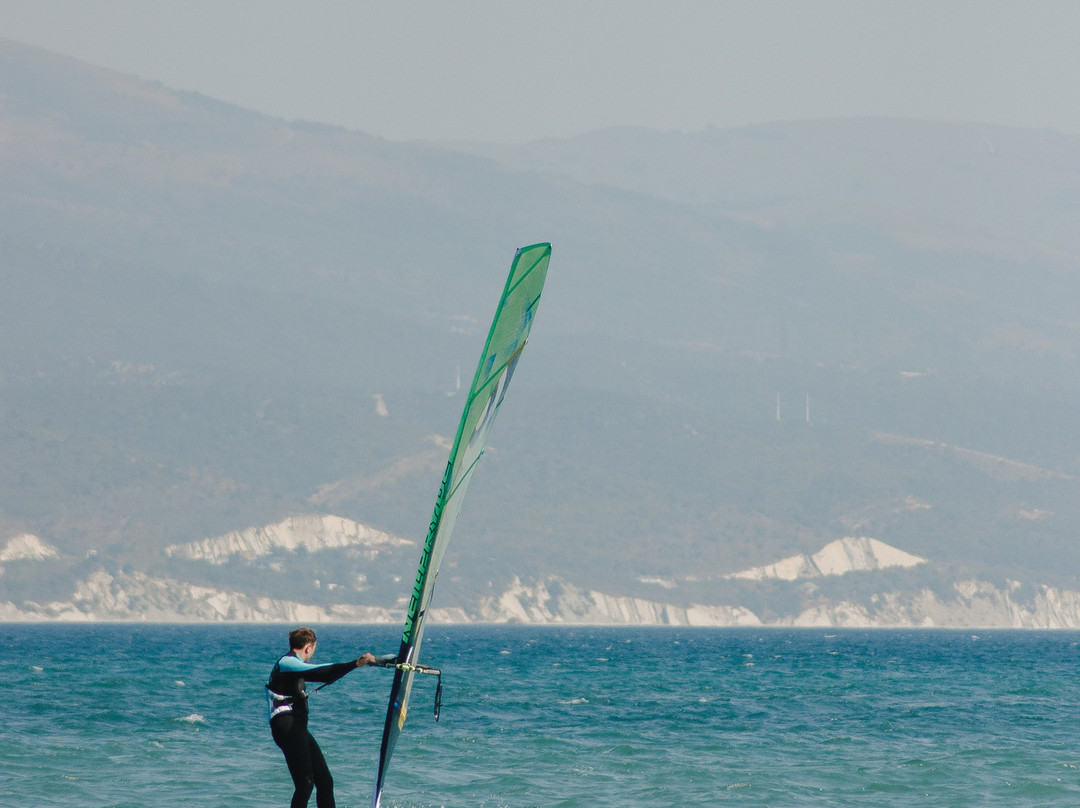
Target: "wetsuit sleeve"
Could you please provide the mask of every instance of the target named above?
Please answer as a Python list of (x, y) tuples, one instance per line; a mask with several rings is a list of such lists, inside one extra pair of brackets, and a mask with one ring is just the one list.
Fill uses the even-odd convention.
[(301, 676), (307, 681), (330, 683), (340, 679), (356, 667), (354, 660), (340, 663), (317, 665), (305, 662), (294, 656), (284, 656), (279, 663), (281, 673), (296, 674)]

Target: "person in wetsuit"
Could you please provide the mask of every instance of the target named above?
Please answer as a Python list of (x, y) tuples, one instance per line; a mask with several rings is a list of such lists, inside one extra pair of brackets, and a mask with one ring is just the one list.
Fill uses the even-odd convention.
[(309, 663), (316, 649), (316, 636), (311, 628), (297, 628), (289, 633), (290, 651), (278, 659), (272, 670), (266, 687), (270, 728), (274, 742), (283, 752), (294, 786), (291, 808), (306, 808), (314, 787), (318, 808), (335, 808), (332, 777), (318, 743), (308, 730), (308, 696), (305, 686), (306, 680), (328, 684), (337, 680), (356, 668), (374, 663), (376, 659), (370, 652), (348, 662), (319, 665)]

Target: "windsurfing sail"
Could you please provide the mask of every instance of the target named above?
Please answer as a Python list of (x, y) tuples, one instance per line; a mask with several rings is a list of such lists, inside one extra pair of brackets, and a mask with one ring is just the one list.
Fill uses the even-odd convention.
[(423, 549), (408, 609), (398, 655), (392, 662), (395, 672), (385, 723), (372, 808), (379, 808), (386, 772), (400, 732), (405, 723), (413, 680), (417, 673), (438, 672), (418, 664), (425, 620), (440, 566), (474, 472), (485, 447), (493, 423), (529, 335), (546, 277), (551, 251), (551, 244), (544, 243), (520, 248), (516, 254), (472, 382), (444, 473)]

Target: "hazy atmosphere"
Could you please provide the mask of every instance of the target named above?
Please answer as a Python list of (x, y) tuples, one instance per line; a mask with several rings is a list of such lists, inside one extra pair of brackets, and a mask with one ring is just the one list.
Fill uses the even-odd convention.
[(1076, 6), (1062, 3), (543, 3), (524, 9), (503, 4), (225, 3), (0, 3), (0, 620), (400, 621), (471, 372), (516, 247), (551, 241), (553, 257), (536, 324), (446, 558), (433, 617), (445, 621), (609, 624), (1080, 627), (1080, 186), (1080, 113), (1067, 100), (1080, 79)]
[(278, 117), (335, 124), (393, 140), (469, 140), (521, 142), (544, 137), (564, 137), (618, 124), (678, 131), (816, 118), (878, 116), (996, 124), (1080, 132), (1080, 108), (1071, 100), (1080, 81), (1080, 5), (1066, 0), (1030, 3), (995, 0), (867, 0), (687, 2), (550, 0), (529, 5), (489, 1), (384, 3), (343, 0), (303, 3), (268, 0), (162, 2), (158, 0), (0, 0), (0, 35), (182, 90), (191, 90)]

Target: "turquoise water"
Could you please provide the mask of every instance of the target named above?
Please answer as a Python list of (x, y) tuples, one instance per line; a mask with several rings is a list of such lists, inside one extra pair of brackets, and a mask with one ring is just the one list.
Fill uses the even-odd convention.
[[(1080, 806), (1080, 634), (1007, 632), (455, 627), (429, 627), (424, 661), (444, 669), (442, 722), (432, 721), (434, 677), (420, 678), (386, 786), (384, 806), (713, 806)], [(292, 792), (288, 774), (266, 727), (262, 684), (285, 643), (286, 626), (0, 625), (0, 675), (9, 697), (0, 744), (0, 804), (16, 806), (286, 806)], [(357, 671), (312, 697), (312, 727), (334, 772), (339, 806), (368, 806), (391, 673), (369, 668)], [(396, 651), (398, 629), (391, 627), (320, 626), (317, 662), (342, 661), (364, 651)]]

